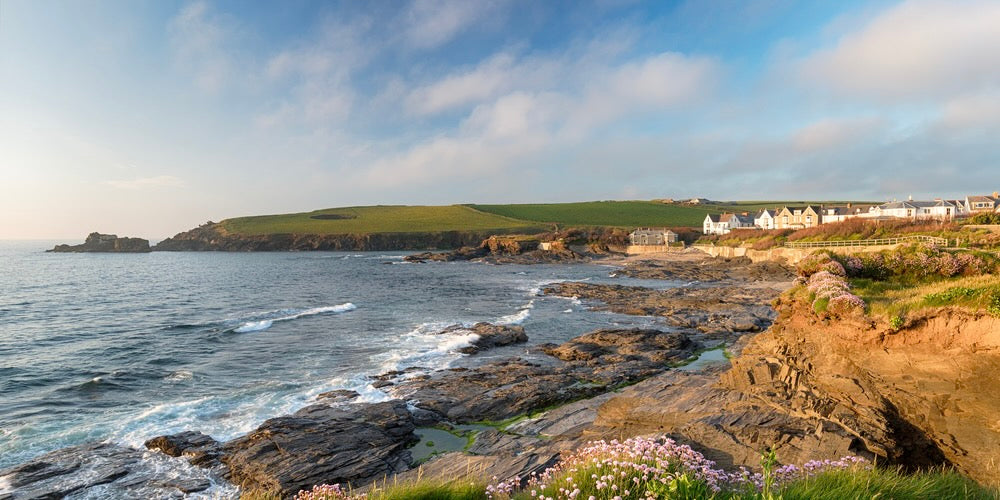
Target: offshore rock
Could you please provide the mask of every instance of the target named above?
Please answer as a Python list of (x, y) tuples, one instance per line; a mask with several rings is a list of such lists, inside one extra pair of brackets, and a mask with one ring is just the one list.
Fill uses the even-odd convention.
[(84, 243), (79, 245), (71, 245), (61, 244), (56, 246), (47, 252), (66, 253), (84, 253), (88, 252), (103, 253), (146, 253), (151, 251), (148, 240), (140, 238), (120, 237), (113, 234), (102, 234), (95, 232), (88, 235)]
[(222, 462), (229, 467), (231, 480), (249, 490), (275, 493), (287, 497), (318, 484), (348, 484), (360, 486), (407, 469), (411, 460), (408, 447), (418, 441), (412, 417), (402, 401), (390, 401), (346, 409), (320, 405), (306, 407), (291, 415), (268, 420), (249, 434), (224, 444)]
[(171, 457), (185, 457), (191, 464), (203, 467), (213, 467), (220, 464), (219, 459), (221, 455), (221, 443), (201, 432), (187, 431), (173, 435), (156, 437), (145, 442), (144, 446), (151, 450), (158, 450)]
[(471, 327), (465, 327), (461, 325), (453, 325), (443, 330), (438, 334), (474, 334), (479, 336), (468, 345), (457, 350), (464, 354), (475, 354), (485, 350), (497, 347), (527, 342), (528, 338), (522, 326), (496, 325), (480, 321)]

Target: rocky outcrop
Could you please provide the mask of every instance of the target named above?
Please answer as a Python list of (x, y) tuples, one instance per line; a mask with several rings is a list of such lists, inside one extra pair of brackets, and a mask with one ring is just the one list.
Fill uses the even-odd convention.
[(482, 241), (494, 235), (497, 231), (454, 231), (398, 233), (320, 234), (280, 234), (252, 235), (232, 233), (226, 230), (223, 223), (209, 223), (164, 240), (153, 247), (152, 251), (234, 251), (238, 252), (253, 251), (368, 251), (450, 249), (479, 245)]
[(899, 330), (869, 319), (835, 319), (818, 317), (805, 305), (788, 299), (778, 304), (781, 315), (777, 324), (768, 333), (754, 338), (722, 379), (723, 384), (785, 414), (813, 418), (848, 431), (868, 450), (889, 462), (911, 467), (953, 465), (980, 482), (1000, 484), (1000, 474), (994, 465), (1000, 449), (1000, 428), (995, 417), (1000, 413), (1000, 394), (989, 389), (1000, 374), (1000, 319), (986, 315), (946, 309), (924, 312)]
[(211, 468), (220, 464), (219, 459), (221, 455), (221, 444), (213, 438), (200, 432), (186, 431), (174, 435), (157, 437), (147, 441), (143, 444), (147, 449), (159, 451), (169, 456), (186, 458), (192, 465)]
[(151, 251), (148, 240), (140, 238), (122, 237), (112, 234), (102, 234), (95, 232), (88, 235), (84, 243), (79, 245), (71, 245), (61, 244), (48, 251), (50, 252), (63, 253), (85, 253), (89, 252), (100, 253), (146, 253)]
[(597, 310), (607, 310), (624, 314), (655, 316), (663, 316), (671, 326), (696, 329), (702, 332), (719, 336), (731, 341), (742, 332), (757, 332), (765, 329), (772, 323), (775, 313), (767, 303), (780, 292), (771, 287), (720, 286), (700, 288), (693, 287), (658, 290), (635, 286), (607, 285), (582, 282), (563, 282), (544, 288), (546, 294), (595, 300), (602, 302), (591, 307)]
[(527, 342), (528, 338), (522, 326), (499, 325), (483, 322), (479, 322), (469, 328), (462, 325), (454, 325), (442, 330), (439, 334), (449, 335), (460, 334), (474, 334), (478, 337), (468, 345), (457, 350), (464, 354), (474, 354), (497, 347)]
[(744, 256), (730, 259), (716, 258), (678, 258), (670, 260), (651, 260), (631, 262), (614, 274), (636, 278), (687, 281), (739, 281), (745, 283), (764, 281), (792, 281), (796, 276), (794, 269), (784, 264), (772, 261), (753, 262)]
[(349, 409), (315, 405), (304, 408), (292, 415), (268, 420), (250, 434), (226, 443), (223, 448), (222, 462), (228, 466), (231, 480), (249, 490), (272, 492), (287, 496), (321, 483), (364, 485), (372, 481), (408, 469), (410, 462), (409, 446), (417, 441), (412, 416), (402, 401), (363, 405)]
[[(164, 456), (106, 443), (91, 443), (61, 449), (41, 456), (31, 461), (13, 468), (0, 471), (0, 499), (9, 500), (34, 499), (55, 499), (85, 492), (89, 498), (182, 498), (191, 493), (205, 492), (220, 480), (212, 471), (191, 466)], [(230, 488), (230, 496), (234, 496), (236, 489)], [(164, 475), (164, 470), (171, 470), (170, 475)]]
[[(412, 401), (415, 407), (431, 413), (423, 419), (464, 423), (486, 420), (502, 420), (542, 408), (598, 394), (620, 385), (640, 380), (669, 369), (672, 364), (690, 358), (699, 345), (682, 333), (651, 330), (599, 330), (559, 346), (543, 346), (545, 352), (554, 353), (563, 363), (540, 363), (517, 358), (491, 363), (471, 369), (459, 368), (436, 373), (429, 377), (406, 379), (394, 385), (387, 383), (383, 388), (398, 397)], [(629, 341), (641, 341), (641, 347), (632, 346)]]
[(469, 246), (446, 252), (426, 252), (407, 256), (404, 260), (412, 262), (425, 262), (429, 261), (442, 262), (477, 260), (495, 264), (528, 264), (551, 263), (586, 260), (585, 256), (567, 248), (561, 241), (554, 245), (550, 243), (548, 249), (544, 250), (540, 248), (540, 240), (534, 237), (502, 236), (494, 235), (484, 240), (476, 247)]

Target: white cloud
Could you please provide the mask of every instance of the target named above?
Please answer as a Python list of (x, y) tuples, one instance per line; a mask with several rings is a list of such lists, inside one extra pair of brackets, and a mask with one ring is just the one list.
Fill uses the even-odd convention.
[(985, 88), (996, 88), (1000, 83), (1000, 2), (985, 0), (970, 0), (958, 1), (932, 0), (928, 1), (908, 1), (880, 13), (860, 30), (843, 35), (834, 47), (814, 53), (801, 64), (800, 71), (806, 82), (841, 94), (894, 101), (915, 98), (933, 98)]
[(464, 0), (416, 0), (410, 6), (405, 15), (405, 24), (404, 33), (407, 44), (415, 48), (427, 49), (441, 46), (468, 29), (474, 24), (498, 13), (499, 2), (487, 0), (468, 1)]
[(162, 175), (157, 176), (127, 180), (113, 180), (107, 181), (104, 183), (118, 189), (129, 190), (134, 190), (160, 188), (179, 187), (184, 185), (181, 179), (170, 175)]
[(414, 89), (406, 98), (406, 106), (411, 112), (421, 115), (434, 114), (486, 99), (511, 86), (515, 62), (512, 56), (504, 52), (486, 60), (472, 70), (451, 75), (431, 84)]

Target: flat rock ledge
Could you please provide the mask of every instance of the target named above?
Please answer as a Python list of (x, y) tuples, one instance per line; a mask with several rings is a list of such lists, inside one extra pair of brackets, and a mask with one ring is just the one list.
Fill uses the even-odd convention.
[[(183, 461), (171, 459), (158, 453), (105, 443), (90, 443), (57, 450), (15, 467), (0, 471), (0, 500), (59, 499), (70, 495), (86, 493), (87, 498), (147, 498), (180, 499), (189, 494), (203, 492), (218, 484), (235, 497), (236, 489), (226, 484), (215, 471), (192, 466)], [(169, 470), (171, 474), (165, 475), (163, 470)]]

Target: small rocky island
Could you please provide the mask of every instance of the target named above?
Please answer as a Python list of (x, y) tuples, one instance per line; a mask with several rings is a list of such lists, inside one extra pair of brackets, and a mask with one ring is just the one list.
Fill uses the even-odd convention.
[(97, 232), (92, 232), (87, 237), (84, 243), (79, 245), (59, 244), (48, 252), (67, 253), (95, 252), (112, 253), (147, 253), (151, 251), (148, 239), (125, 237), (119, 237), (113, 234), (101, 234)]

